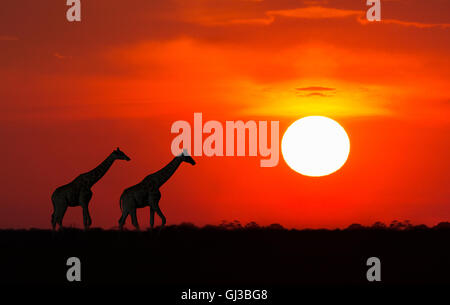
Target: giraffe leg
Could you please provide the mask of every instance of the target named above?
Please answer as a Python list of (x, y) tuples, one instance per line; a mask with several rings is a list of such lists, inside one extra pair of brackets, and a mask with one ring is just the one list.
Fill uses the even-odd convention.
[(92, 221), (89, 213), (88, 206), (90, 201), (92, 197), (92, 192), (89, 190), (85, 190), (80, 193), (80, 205), (82, 206), (83, 212), (83, 222), (85, 230), (89, 229), (90, 224), (91, 226)]
[(56, 207), (53, 218), (56, 225), (56, 222), (59, 226), (60, 231), (62, 228), (62, 221), (64, 216), (67, 209), (67, 204), (58, 204), (60, 205), (56, 205)]
[(58, 189), (52, 194), (51, 201), (52, 199), (53, 211), (51, 218), (52, 230), (55, 230), (57, 225), (58, 221), (62, 221), (62, 217), (63, 217), (65, 212), (65, 208), (67, 208), (67, 205), (63, 197), (59, 191), (58, 193)]
[(154, 225), (154, 219), (155, 211), (150, 205), (150, 229), (153, 229)]
[(163, 214), (158, 205), (155, 208), (155, 210), (159, 217), (161, 218), (162, 222), (161, 227), (165, 227), (164, 226), (166, 222), (166, 218)]
[(120, 206), (122, 213), (122, 214), (118, 222), (119, 222), (119, 230), (123, 231), (123, 227), (129, 214), (134, 210), (135, 212), (136, 208), (135, 210), (134, 200), (127, 195), (129, 194), (125, 192), (121, 195), (120, 200)]
[(52, 228), (53, 232), (56, 228), (56, 216), (55, 218), (56, 209), (55, 202), (53, 202), (53, 212), (51, 216), (51, 220)]
[(125, 224), (126, 218), (127, 218), (129, 213), (127, 213), (129, 212), (124, 210), (122, 213), (122, 215), (119, 220), (119, 229), (122, 230), (123, 230), (123, 225)]
[(88, 230), (91, 223), (91, 218), (89, 214), (88, 206), (87, 205), (83, 205), (82, 207), (83, 211), (83, 222), (85, 230)]
[(136, 209), (135, 209), (130, 213), (131, 215), (132, 223), (134, 227), (138, 230), (140, 230), (138, 222), (136, 213)]
[[(154, 191), (149, 194), (148, 203), (149, 201), (150, 213), (150, 225), (151, 229), (153, 229), (154, 223), (154, 219), (155, 211), (156, 213), (158, 208), (159, 210), (158, 203), (161, 197), (161, 194), (158, 189), (158, 191)], [(159, 214), (161, 218), (161, 214), (157, 213)]]

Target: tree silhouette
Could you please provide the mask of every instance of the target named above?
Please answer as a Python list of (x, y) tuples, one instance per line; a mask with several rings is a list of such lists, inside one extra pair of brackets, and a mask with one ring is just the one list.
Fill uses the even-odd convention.
[(274, 224), (270, 224), (267, 228), (273, 230), (283, 230), (285, 229), (282, 225), (277, 223), (272, 223)]
[(380, 221), (375, 222), (372, 226), (372, 228), (377, 229), (385, 229), (387, 228), (386, 224)]
[(260, 228), (258, 224), (256, 222), (252, 221), (253, 222), (250, 222), (245, 225), (245, 229), (258, 229)]
[(345, 229), (347, 230), (360, 230), (366, 228), (360, 224), (355, 223), (353, 224), (352, 224)]

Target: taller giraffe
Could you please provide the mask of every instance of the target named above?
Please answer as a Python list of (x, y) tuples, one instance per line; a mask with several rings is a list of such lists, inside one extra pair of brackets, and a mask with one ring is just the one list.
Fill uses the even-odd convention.
[(81, 206), (83, 210), (83, 221), (85, 229), (88, 229), (92, 222), (89, 214), (88, 207), (92, 194), (91, 187), (102, 178), (113, 164), (115, 160), (123, 160), (130, 161), (130, 158), (117, 147), (99, 166), (90, 171), (82, 174), (77, 177), (70, 183), (57, 188), (53, 193), (51, 198), (52, 200), (54, 210), (51, 219), (53, 231), (58, 223), (61, 229), (62, 226), (62, 221), (65, 213), (68, 206), (72, 207)]
[(124, 190), (120, 198), (120, 207), (122, 211), (122, 215), (119, 220), (119, 228), (122, 229), (128, 215), (131, 213), (132, 223), (138, 230), (139, 227), (135, 209), (150, 206), (150, 227), (153, 228), (154, 222), (154, 216), (155, 212), (161, 217), (163, 227), (166, 223), (166, 219), (159, 206), (159, 202), (161, 195), (159, 189), (174, 173), (182, 162), (186, 162), (192, 165), (196, 164), (192, 157), (188, 154), (185, 149), (181, 154), (177, 156), (162, 169), (146, 177), (138, 184)]

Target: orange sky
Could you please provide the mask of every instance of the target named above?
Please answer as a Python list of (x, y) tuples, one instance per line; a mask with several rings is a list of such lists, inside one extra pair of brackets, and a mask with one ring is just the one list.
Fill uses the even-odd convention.
[[(349, 132), (351, 151), (348, 161), (340, 171), (323, 178), (304, 177), (294, 172), (281, 160), (276, 168), (259, 168), (259, 158), (196, 158), (197, 167), (183, 166), (162, 189), (161, 207), (170, 224), (186, 221), (201, 225), (226, 220), (255, 221), (261, 224), (279, 223), (288, 227), (344, 227), (352, 223), (371, 224), (376, 221), (406, 220), (431, 225), (450, 218), (449, 198), (450, 64), (448, 54), (450, 43), (450, 1), (382, 0), (382, 22), (374, 24), (364, 21), (366, 6), (363, 0), (320, 1), (266, 0), (204, 0), (128, 1), (110, 0), (82, 1), (82, 22), (67, 23), (65, 1), (2, 1), (0, 15), (0, 116), (3, 162), (0, 189), (3, 198), (0, 210), (0, 227), (49, 227), (51, 210), (50, 193), (58, 186), (69, 182), (79, 174), (96, 167), (117, 145), (133, 159), (130, 163), (117, 162), (96, 186), (90, 208), (94, 226), (114, 227), (120, 215), (118, 199), (123, 189), (138, 182), (146, 175), (160, 168), (170, 160), (171, 124), (178, 119), (193, 122), (193, 112), (202, 112), (204, 120), (279, 120), (281, 135), (290, 123), (305, 115), (324, 115), (336, 120)], [(65, 225), (82, 226), (81, 208), (70, 208), (64, 220)], [(139, 212), (141, 225), (148, 226), (148, 210)]]

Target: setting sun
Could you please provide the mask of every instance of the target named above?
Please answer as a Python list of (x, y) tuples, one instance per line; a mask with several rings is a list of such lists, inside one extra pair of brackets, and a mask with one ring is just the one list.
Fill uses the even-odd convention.
[(282, 141), (282, 154), (287, 164), (295, 171), (304, 175), (317, 177), (328, 175), (338, 170), (346, 161), (348, 157), (350, 149), (350, 144), (348, 136), (344, 129), (335, 121), (326, 117), (320, 116), (310, 116), (298, 120), (289, 126), (284, 135)]
[[(450, 170), (450, 63), (448, 55), (450, 46), (450, 1), (432, 0), (428, 1), (412, 0), (382, 1), (382, 21), (366, 21), (367, 1), (343, 0), (339, 1), (219, 0), (168, 1), (124, 0), (94, 1), (81, 0), (80, 21), (68, 21), (66, 1), (11, 1), (2, 1), (3, 16), (0, 20), (0, 90), (2, 154), (2, 181), (0, 188), (3, 198), (0, 228), (49, 228), (52, 205), (49, 194), (78, 175), (93, 169), (118, 147), (130, 158), (130, 162), (117, 161), (95, 187), (89, 208), (93, 219), (92, 226), (106, 228), (117, 227), (121, 212), (118, 202), (124, 189), (168, 163), (174, 156), (172, 144), (179, 140), (178, 155), (185, 147), (197, 163), (196, 167), (183, 166), (167, 184), (161, 203), (170, 225), (188, 222), (202, 226), (234, 220), (266, 226), (277, 223), (288, 228), (344, 228), (356, 222), (368, 226), (378, 221), (388, 224), (395, 219), (430, 226), (450, 219), (448, 174)], [(68, 208), (64, 218), (65, 225), (85, 226), (79, 210)], [(140, 223), (149, 225), (151, 213), (140, 213)]]

